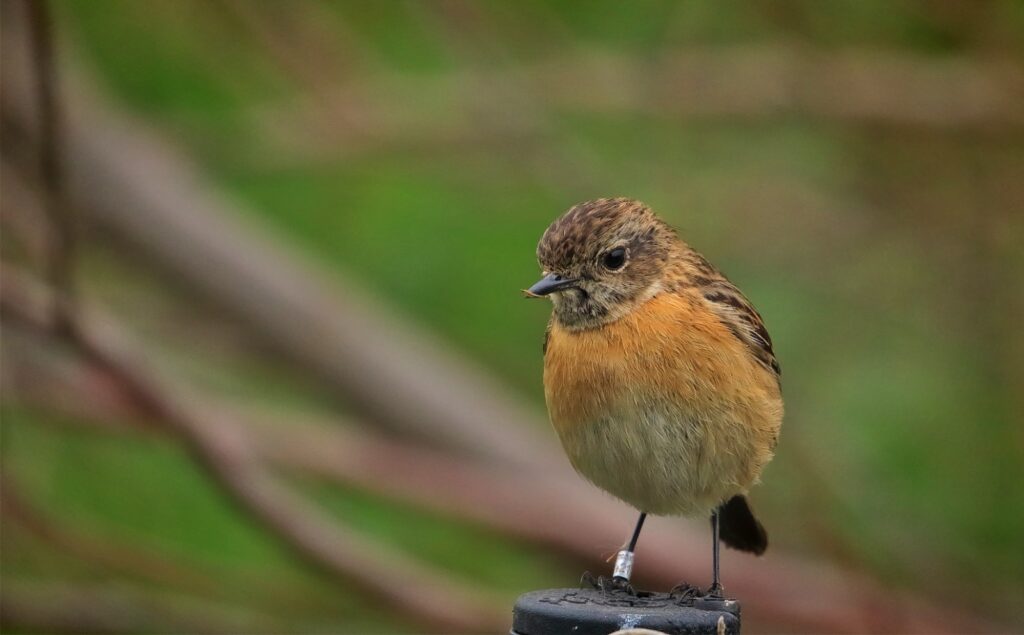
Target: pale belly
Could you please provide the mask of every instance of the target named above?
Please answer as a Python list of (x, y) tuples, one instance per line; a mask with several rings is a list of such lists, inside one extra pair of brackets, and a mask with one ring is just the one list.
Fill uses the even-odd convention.
[(552, 423), (574, 468), (591, 482), (645, 512), (662, 515), (702, 515), (753, 485), (772, 455), (782, 420), (783, 408), (777, 378), (757, 362), (742, 343), (720, 322), (696, 311), (687, 297), (660, 295), (622, 319), (597, 329), (569, 332), (552, 322), (545, 360), (545, 395)]
[(734, 495), (745, 492), (756, 480), (767, 457), (764, 452), (758, 452), (759, 441), (739, 419), (722, 410), (704, 418), (680, 408), (648, 400), (641, 405), (629, 399), (627, 408), (612, 407), (607, 414), (585, 424), (556, 428), (568, 457), (576, 470), (594, 484), (642, 511), (659, 515), (707, 515), (717, 506)]

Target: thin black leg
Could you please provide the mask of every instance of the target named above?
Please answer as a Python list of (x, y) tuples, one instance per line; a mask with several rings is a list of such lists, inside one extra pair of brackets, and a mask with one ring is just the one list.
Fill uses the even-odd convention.
[(641, 512), (639, 516), (631, 538), (629, 542), (628, 551), (634, 552), (643, 525), (646, 517), (646, 512)]
[(720, 563), (719, 514), (717, 508), (712, 514), (711, 518), (713, 550), (713, 582), (711, 587), (708, 592), (709, 596), (721, 597), (723, 588), (720, 582)]

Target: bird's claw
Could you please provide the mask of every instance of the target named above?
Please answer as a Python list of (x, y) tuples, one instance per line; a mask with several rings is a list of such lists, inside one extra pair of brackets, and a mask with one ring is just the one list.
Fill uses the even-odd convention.
[(702, 596), (700, 588), (685, 582), (683, 582), (673, 587), (669, 592), (669, 596), (672, 598), (682, 600), (691, 600)]
[(609, 593), (622, 592), (628, 595), (636, 595), (635, 591), (630, 583), (627, 579), (620, 577), (614, 577), (608, 578), (604, 576), (595, 577), (591, 572), (587, 571), (581, 577), (581, 586), (588, 586), (594, 589)]
[(714, 583), (708, 588), (707, 592), (702, 595), (706, 599), (717, 600), (724, 599), (724, 589), (720, 583)]

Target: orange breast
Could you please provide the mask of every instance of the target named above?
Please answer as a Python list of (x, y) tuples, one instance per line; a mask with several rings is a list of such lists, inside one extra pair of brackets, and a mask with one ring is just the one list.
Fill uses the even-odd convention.
[(665, 293), (657, 296), (622, 319), (600, 328), (574, 332), (552, 324), (545, 359), (545, 392), (552, 420), (557, 429), (594, 420), (620, 399), (633, 397), (638, 393), (651, 392), (679, 401), (681, 406), (696, 407), (718, 401), (740, 391), (763, 388), (767, 375), (727, 328), (695, 298)]
[(599, 328), (573, 332), (552, 323), (545, 356), (544, 385), (551, 420), (574, 467), (599, 486), (642, 509), (656, 513), (697, 513), (752, 485), (770, 456), (781, 423), (782, 405), (775, 376), (757, 362), (741, 342), (696, 297), (662, 293), (614, 323)]

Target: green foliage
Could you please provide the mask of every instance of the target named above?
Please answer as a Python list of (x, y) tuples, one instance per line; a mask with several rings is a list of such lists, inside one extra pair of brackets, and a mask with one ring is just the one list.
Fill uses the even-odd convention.
[[(160, 439), (100, 434), (40, 413), (4, 408), (4, 441), (9, 455), (5, 467), (18, 477), (20, 487), (35, 500), (45, 501), (43, 512), (77, 531), (104, 536), (113, 544), (151, 551), (206, 578), (222, 603), (258, 613), (273, 612), (312, 624), (315, 619), (331, 619), (387, 631), (400, 625), (377, 614), (368, 621), (356, 595), (336, 584), (329, 584), (297, 563), (292, 555), (210, 487), (209, 479), (182, 450)], [(101, 582), (111, 574), (85, 560), (55, 554), (51, 548), (7, 549), (26, 540), (9, 529), (3, 535), (5, 556), (0, 571), (6, 578), (47, 577), (58, 573), (73, 580)], [(158, 591), (191, 593), (195, 589), (157, 586)], [(140, 584), (152, 586), (145, 578)]]
[[(985, 297), (979, 278), (1019, 284), (1023, 263), (1007, 240), (977, 238), (980, 233), (1023, 236), (1019, 220), (998, 197), (1007, 183), (978, 176), (1014, 173), (1023, 163), (1019, 132), (965, 138), (957, 133), (812, 120), (789, 114), (750, 120), (727, 116), (682, 120), (667, 114), (553, 106), (513, 73), (502, 88), (521, 99), (506, 112), (478, 114), (463, 94), (424, 90), (424, 81), (531, 68), (541, 61), (590, 52), (648, 61), (687, 48), (760, 44), (848, 52), (893, 52), (983, 60), (988, 53), (1020, 53), (1024, 16), (1019, 2), (963, 3), (971, 28), (931, 3), (871, 1), (749, 3), (701, 1), (469, 3), (469, 14), (447, 15), (435, 3), (348, 1), (284, 13), (351, 53), (329, 67), (347, 69), (337, 84), (356, 107), (402, 118), (409, 104), (359, 99), (356, 86), (375, 94), (409, 96), (421, 118), (406, 123), (411, 141), (361, 130), (326, 149), (310, 143), (319, 129), (284, 144), (254, 112), (288, 108), (308, 93), (230, 12), (193, 0), (147, 3), (97, 0), (59, 3), (62, 24), (113, 95), (137, 113), (168, 130), (257, 221), (331, 270), (355, 274), (362, 285), (495, 371), (540, 408), (540, 345), (547, 307), (519, 296), (538, 274), (532, 251), (547, 222), (577, 200), (608, 195), (631, 195), (650, 202), (742, 287), (767, 319), (783, 367), (788, 413), (779, 456), (755, 495), (776, 543), (857, 566), (896, 583), (951, 597), (972, 586), (972, 598), (998, 611), (1008, 605), (981, 592), (999, 586), (1010, 598), (1024, 590), (1024, 507), (1021, 503), (1020, 402), (1009, 382), (1020, 373), (1018, 324), (988, 309), (1021, 306), (1009, 283)], [(7, 409), (3, 420), (15, 471), (55, 514), (197, 560), (282, 581), (309, 595), (325, 624), (353, 607), (329, 605), (335, 594), (226, 506), (182, 453), (151, 440), (91, 437), (63, 427), (47, 432), (40, 415)], [(396, 545), (504, 593), (568, 578), (566, 567), (484, 532), (357, 492), (304, 483), (300, 487), (329, 508)], [(272, 403), (327, 409), (330, 398), (302, 392), (287, 368), (254, 367), (227, 354), (189, 368), (208, 386)], [(535, 123), (494, 139), (488, 117)], [(91, 272), (116, 287), (125, 274), (93, 265)], [(358, 624), (383, 631), (395, 624), (375, 613)], [(470, 137), (446, 140), (443, 130), (469, 122)], [(73, 574), (73, 563), (51, 563), (38, 571)], [(4, 560), (4, 568), (27, 566), (21, 554)]]

